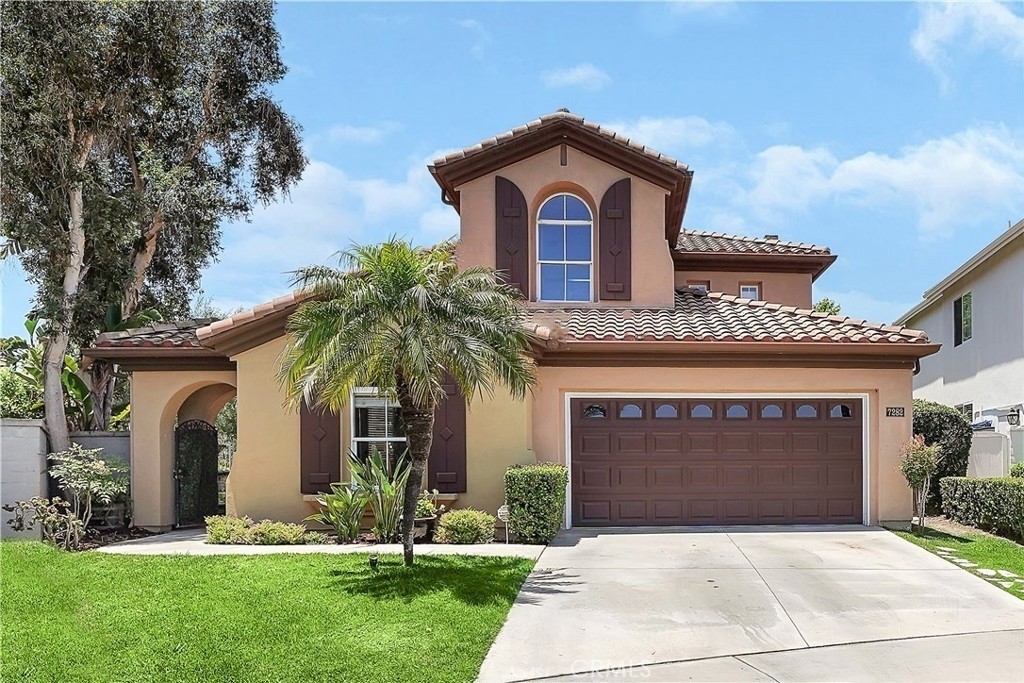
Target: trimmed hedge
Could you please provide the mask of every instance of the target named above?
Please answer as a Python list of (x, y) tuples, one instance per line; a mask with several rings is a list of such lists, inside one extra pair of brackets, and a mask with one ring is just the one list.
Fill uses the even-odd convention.
[(1001, 534), (1024, 538), (1024, 479), (1011, 477), (995, 478), (944, 477), (941, 481), (943, 512), (948, 518), (960, 523)]
[(474, 544), (489, 543), (493, 541), (495, 528), (495, 517), (483, 511), (468, 508), (449, 511), (441, 516), (437, 523), (437, 527), (434, 534), (434, 541), (439, 543), (456, 544)]
[(1020, 478), (1024, 478), (1024, 462), (1017, 462), (1012, 464), (1010, 472), (1010, 477)]
[(546, 544), (554, 538), (562, 524), (565, 506), (568, 471), (564, 465), (551, 463), (516, 465), (507, 469), (504, 477), (506, 502), (509, 516), (508, 530), (522, 542), (536, 544)]
[(973, 433), (968, 419), (955, 408), (934, 402), (916, 398), (913, 402), (913, 434), (924, 436), (926, 445), (939, 445), (941, 449), (941, 458), (937, 470), (933, 476), (929, 497), (930, 506), (941, 507), (942, 497), (939, 482), (942, 477), (962, 477), (966, 475)]
[(308, 531), (304, 525), (265, 520), (257, 522), (248, 517), (241, 518), (217, 515), (205, 517), (207, 532), (206, 544), (273, 545), (289, 545), (322, 544), (330, 541), (324, 533)]

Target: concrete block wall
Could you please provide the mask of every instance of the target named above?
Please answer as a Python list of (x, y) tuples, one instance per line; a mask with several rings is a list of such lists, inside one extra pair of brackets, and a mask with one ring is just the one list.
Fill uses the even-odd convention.
[[(46, 462), (47, 442), (42, 420), (3, 418), (0, 422), (0, 504), (4, 505), (38, 496), (47, 496)], [(0, 518), (0, 538), (19, 537), (41, 538), (38, 532), (14, 532), (7, 523), (13, 513), (3, 512)]]

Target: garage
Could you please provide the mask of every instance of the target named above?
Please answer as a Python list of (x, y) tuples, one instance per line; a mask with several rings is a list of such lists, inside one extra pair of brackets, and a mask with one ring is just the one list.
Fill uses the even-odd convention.
[(863, 400), (851, 398), (621, 398), (574, 398), (569, 401), (571, 438), (571, 509), (573, 525), (590, 526), (777, 524), (860, 524), (863, 520)]

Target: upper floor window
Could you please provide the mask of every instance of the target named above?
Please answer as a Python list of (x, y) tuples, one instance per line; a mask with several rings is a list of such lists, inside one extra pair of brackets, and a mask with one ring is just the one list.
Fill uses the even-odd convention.
[(706, 293), (710, 291), (710, 281), (697, 281), (691, 280), (687, 282), (687, 288), (694, 289)]
[(973, 422), (974, 416), (973, 403), (964, 403), (962, 404), (958, 404), (954, 407), (970, 422)]
[(592, 301), (592, 243), (593, 221), (591, 211), (582, 200), (570, 194), (559, 194), (548, 199), (541, 207), (538, 219), (538, 256), (539, 284), (538, 299), (542, 301)]
[(741, 298), (755, 300), (760, 300), (760, 290), (761, 288), (760, 283), (741, 283), (739, 289), (739, 295)]
[(953, 307), (954, 346), (958, 346), (964, 342), (972, 338), (972, 293), (968, 292), (954, 300)]

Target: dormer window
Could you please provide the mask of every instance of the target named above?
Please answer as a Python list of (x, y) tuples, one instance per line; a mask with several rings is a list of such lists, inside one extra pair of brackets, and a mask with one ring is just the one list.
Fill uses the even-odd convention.
[(592, 256), (593, 218), (589, 207), (579, 198), (570, 194), (558, 194), (548, 199), (541, 207), (538, 219), (538, 263), (539, 279), (538, 300), (562, 302), (588, 302), (593, 300), (593, 265)]

